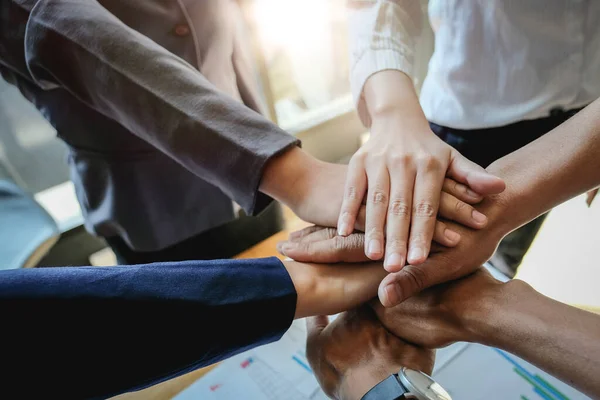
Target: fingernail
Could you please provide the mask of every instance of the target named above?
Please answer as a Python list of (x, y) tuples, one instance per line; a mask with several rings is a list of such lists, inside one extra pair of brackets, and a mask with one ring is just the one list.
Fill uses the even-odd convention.
[(444, 234), (447, 239), (454, 243), (455, 242), (456, 242), (460, 239), (460, 235), (457, 233), (451, 230), (447, 229), (445, 229)]
[(478, 223), (482, 224), (486, 222), (487, 221), (487, 217), (483, 214), (477, 211), (478, 210), (473, 210), (472, 214), (472, 218)]
[(288, 251), (291, 247), (291, 245), (289, 243), (285, 242), (281, 242), (277, 244), (277, 250), (284, 255), (286, 255), (286, 251)]
[(351, 231), (348, 223), (344, 222), (342, 222), (339, 226), (338, 231), (338, 235), (342, 236), (346, 236), (351, 234)]
[(382, 245), (380, 241), (376, 239), (369, 241), (368, 251), (369, 255), (370, 256), (374, 256), (376, 257), (381, 255), (383, 251)]
[(421, 260), (424, 258), (424, 251), (420, 248), (414, 248), (410, 250), (409, 258), (410, 262), (413, 262)]
[(401, 291), (399, 285), (393, 283), (388, 285), (383, 289), (382, 303), (385, 307), (389, 307), (393, 306), (397, 304), (401, 301)]
[(395, 266), (400, 267), (404, 266), (404, 259), (400, 254), (396, 253), (392, 253), (389, 257), (387, 257), (385, 261), (384, 266), (386, 269), (391, 266)]

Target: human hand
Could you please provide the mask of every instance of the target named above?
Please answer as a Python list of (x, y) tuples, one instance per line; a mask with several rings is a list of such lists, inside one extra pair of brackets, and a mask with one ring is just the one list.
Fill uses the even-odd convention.
[[(299, 217), (308, 222), (323, 226), (335, 226), (340, 210), (347, 171), (347, 166), (320, 161), (298, 148), (294, 148), (271, 160), (266, 164), (259, 190), (286, 205)], [(359, 230), (364, 230), (364, 224), (365, 208), (359, 211), (353, 227)]]
[(378, 285), (386, 274), (380, 262), (375, 262), (356, 264), (346, 264), (326, 265), (302, 263), (291, 261), (282, 261), (291, 279), (297, 294), (296, 306), (294, 318), (299, 318), (316, 315), (329, 315), (339, 313), (363, 304), (376, 296)]
[(370, 389), (393, 373), (397, 373), (403, 367), (421, 371), (430, 375), (434, 365), (435, 353), (408, 343), (394, 336), (384, 328), (368, 305), (364, 305), (360, 308), (343, 313), (330, 324), (326, 315), (307, 319), (308, 336), (307, 341), (307, 357), (318, 381), (326, 394), (333, 399), (346, 400), (358, 400)]
[[(305, 153), (301, 149), (295, 148), (270, 162), (266, 169), (261, 184), (261, 190), (285, 204), (298, 216), (304, 220), (320, 226), (336, 226), (337, 220), (342, 202), (344, 186), (348, 169), (345, 165), (328, 163), (317, 160)], [(476, 229), (484, 226), (486, 222), (485, 215), (473, 214), (473, 209), (467, 204), (475, 204), (482, 200), (481, 196), (468, 189), (467, 187), (447, 178), (444, 182), (439, 209), (440, 215), (449, 220), (453, 220), (465, 225)], [(443, 223), (438, 221), (436, 235), (442, 244), (449, 246), (458, 241), (458, 237), (447, 231)], [(362, 206), (359, 210), (358, 217), (354, 222), (354, 229), (364, 231), (365, 225), (366, 208)], [(396, 241), (387, 244), (389, 248), (401, 244)], [(447, 239), (440, 238), (447, 235)]]
[(406, 263), (419, 264), (427, 259), (435, 229), (435, 221), (438, 211), (443, 183), (446, 176), (466, 185), (481, 196), (500, 193), (504, 190), (504, 182), (470, 161), (440, 139), (432, 132), (420, 106), (410, 78), (397, 71), (382, 71), (375, 74), (366, 81), (364, 94), (372, 122), (370, 127), (371, 139), (351, 158), (337, 227), (340, 235), (345, 236), (351, 234), (360, 206), (366, 198), (366, 255), (373, 260), (381, 259), (385, 255), (386, 269), (391, 272), (397, 271)]
[(472, 274), (460, 279), (435, 286), (425, 290), (420, 293), (393, 307), (386, 308), (378, 301), (372, 301), (371, 305), (382, 324), (393, 334), (411, 343), (427, 348), (437, 348), (444, 347), (458, 341), (479, 342), (479, 327), (491, 313), (490, 309), (494, 307), (502, 307), (502, 303), (506, 301), (507, 292), (502, 290), (506, 285), (495, 279), (483, 266)]
[(381, 283), (378, 292), (379, 299), (384, 306), (391, 307), (396, 305), (427, 288), (449, 281), (455, 280), (470, 274), (491, 258), (499, 243), (503, 237), (516, 227), (511, 226), (510, 219), (510, 207), (511, 201), (506, 194), (486, 197), (477, 208), (488, 217), (488, 223), (483, 229), (475, 231), (451, 222), (447, 223), (449, 228), (458, 232), (461, 236), (461, 240), (454, 248), (447, 248), (431, 255), (425, 263), (417, 265), (407, 265), (398, 272), (392, 273), (385, 277)]
[[(370, 261), (365, 254), (365, 234), (354, 233), (345, 237), (336, 235), (336, 229), (314, 226), (291, 234), (288, 241), (278, 244), (278, 250), (284, 255), (298, 261), (327, 263), (344, 262), (359, 262)], [(472, 192), (465, 186), (449, 179), (445, 179), (443, 192), (441, 196), (440, 209), (440, 217), (477, 229), (483, 229), (487, 223), (487, 218), (482, 214), (476, 211), (471, 205), (480, 202), (482, 198)], [(456, 246), (460, 240), (460, 236), (455, 231), (448, 229), (448, 225), (444, 221), (437, 220), (433, 238), (435, 242), (443, 246), (450, 247)]]

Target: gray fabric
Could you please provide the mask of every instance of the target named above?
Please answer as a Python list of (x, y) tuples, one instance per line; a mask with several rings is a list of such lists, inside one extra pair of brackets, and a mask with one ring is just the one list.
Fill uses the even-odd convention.
[[(89, 231), (106, 237), (119, 235), (134, 249), (144, 251), (159, 250), (235, 218), (231, 199), (240, 204), (250, 214), (256, 214), (271, 201), (257, 191), (264, 165), (269, 159), (298, 142), (262, 116), (254, 80), (239, 28), (239, 10), (235, 2), (228, 0), (193, 1), (187, 0), (1, 0), (0, 5), (0, 70), (6, 80), (18, 86), (22, 93), (46, 116), (69, 147), (71, 172)], [(191, 34), (182, 36), (177, 26), (187, 27)]]

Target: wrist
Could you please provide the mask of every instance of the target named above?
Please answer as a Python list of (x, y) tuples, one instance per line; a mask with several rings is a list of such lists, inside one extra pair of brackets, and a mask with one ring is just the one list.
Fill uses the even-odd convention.
[(307, 180), (314, 171), (319, 166), (319, 161), (302, 150), (298, 147), (294, 147), (268, 161), (265, 167), (259, 188), (260, 191), (291, 208), (300, 201), (300, 197), (303, 195)]
[(506, 184), (506, 188), (503, 192), (496, 195), (489, 196), (489, 199), (483, 200), (494, 204), (494, 209), (490, 213), (493, 221), (494, 229), (503, 237), (523, 225), (537, 216), (534, 211), (529, 209), (532, 203), (530, 194), (532, 189), (532, 185), (526, 185), (522, 187), (520, 179), (518, 177), (522, 175), (515, 168), (506, 157), (493, 162), (486, 170), (490, 173), (504, 180)]
[(386, 362), (385, 365), (379, 365), (375, 368), (369, 363), (350, 370), (345, 372), (341, 380), (339, 389), (335, 395), (336, 400), (359, 400), (370, 390), (392, 374), (399, 372), (403, 366), (397, 363), (391, 362)]
[(526, 283), (518, 279), (514, 279), (505, 283), (495, 283), (494, 288), (488, 291), (487, 295), (482, 298), (482, 302), (477, 313), (472, 315), (467, 325), (469, 330), (468, 341), (498, 348), (504, 348), (503, 344), (508, 340), (519, 340), (513, 335), (514, 321), (517, 316), (519, 305), (527, 304), (527, 300), (533, 289)]
[(372, 75), (366, 82), (364, 88), (364, 99), (374, 125), (377, 121), (396, 120), (400, 119), (404, 125), (413, 121), (420, 124), (427, 123), (426, 118), (423, 112), (411, 78), (403, 72), (395, 70), (385, 70)]
[(379, 283), (387, 274), (380, 263), (356, 264), (344, 264), (326, 265), (303, 263), (292, 261), (283, 261), (284, 266), (289, 274), (297, 294), (295, 318), (301, 318), (316, 315), (333, 315), (358, 306), (370, 300), (376, 296)]

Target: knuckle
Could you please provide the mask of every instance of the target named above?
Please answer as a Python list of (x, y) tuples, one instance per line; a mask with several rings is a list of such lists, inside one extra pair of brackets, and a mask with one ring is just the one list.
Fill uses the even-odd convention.
[(414, 156), (411, 154), (392, 154), (389, 156), (389, 160), (390, 164), (398, 167), (402, 167), (406, 168), (412, 166), (412, 165), (414, 161)]
[(419, 201), (414, 205), (413, 210), (413, 216), (420, 218), (434, 218), (436, 214), (436, 211), (432, 203), (428, 201)]
[(370, 240), (376, 239), (379, 240), (383, 239), (383, 233), (381, 229), (376, 227), (372, 227), (371, 230), (370, 228), (366, 234), (366, 235), (369, 239)]
[(355, 249), (360, 249), (364, 247), (365, 239), (365, 235), (363, 234), (354, 234), (356, 235), (352, 235), (347, 238), (349, 243), (348, 244), (350, 248)]
[(421, 268), (415, 267), (410, 265), (405, 267), (402, 271), (402, 274), (407, 278), (405, 278), (408, 283), (413, 290), (419, 291), (425, 288), (426, 280), (427, 282), (427, 277), (425, 271)]
[(353, 186), (349, 186), (346, 190), (346, 199), (350, 200), (354, 200), (353, 201), (358, 199), (358, 191), (356, 186), (352, 185)]
[(410, 239), (411, 245), (421, 247), (425, 247), (429, 244), (425, 234), (421, 232), (417, 233), (412, 233), (411, 231), (411, 237)]
[(386, 203), (387, 201), (387, 194), (384, 192), (380, 190), (375, 190), (372, 194), (371, 198), (371, 202), (375, 205), (381, 205)]
[(454, 205), (454, 209), (456, 213), (460, 213), (467, 209), (468, 205), (465, 203), (459, 200), (457, 200)]
[(366, 160), (367, 156), (368, 153), (367, 153), (363, 151), (359, 150), (351, 157), (350, 164), (354, 166), (355, 165), (363, 165)]
[(335, 236), (333, 239), (333, 247), (334, 251), (339, 252), (345, 251), (348, 247), (348, 242), (347, 238), (340, 236)]
[(331, 239), (337, 237), (337, 230), (336, 228), (328, 227), (329, 228), (325, 228), (325, 232), (326, 238)]
[(389, 238), (388, 237), (387, 244), (388, 250), (392, 251), (399, 250), (405, 250), (407, 246), (407, 242), (404, 240)]
[(458, 182), (456, 181), (451, 181), (452, 183), (452, 189), (454, 193), (466, 193), (466, 187)]
[(419, 155), (417, 164), (422, 168), (428, 170), (432, 170), (436, 171), (442, 169), (442, 164), (440, 160), (436, 157), (430, 154), (425, 154), (420, 156)]
[(391, 202), (389, 208), (388, 213), (396, 217), (399, 217), (403, 219), (407, 219), (410, 215), (410, 211), (409, 206), (407, 201), (402, 199), (396, 199)]

